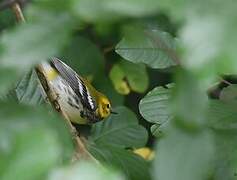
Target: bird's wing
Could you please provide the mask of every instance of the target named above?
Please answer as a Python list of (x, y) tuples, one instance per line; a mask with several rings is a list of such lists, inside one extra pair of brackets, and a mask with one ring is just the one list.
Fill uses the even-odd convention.
[(66, 81), (73, 90), (77, 96), (79, 96), (83, 105), (84, 106), (88, 109), (94, 111), (95, 111), (97, 106), (95, 100), (94, 101), (90, 93), (84, 83), (84, 82), (80, 76), (71, 68), (63, 62), (57, 58), (55, 57), (54, 56), (51, 60), (51, 66), (55, 68), (59, 73), (62, 78)]

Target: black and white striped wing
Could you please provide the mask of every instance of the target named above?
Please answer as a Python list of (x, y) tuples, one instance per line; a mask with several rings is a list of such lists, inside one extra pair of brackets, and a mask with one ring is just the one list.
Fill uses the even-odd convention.
[(83, 81), (80, 77), (74, 70), (57, 58), (55, 58), (55, 57), (51, 59), (51, 66), (55, 68), (59, 73), (64, 80), (68, 83), (73, 90), (77, 96), (79, 96), (83, 105), (84, 106), (88, 109), (94, 111), (95, 111), (97, 106), (86, 86), (85, 86)]

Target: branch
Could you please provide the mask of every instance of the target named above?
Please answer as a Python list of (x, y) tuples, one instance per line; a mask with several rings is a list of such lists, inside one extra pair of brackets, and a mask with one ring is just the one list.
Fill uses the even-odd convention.
[(219, 78), (221, 82), (227, 85), (231, 85), (233, 84), (222, 77), (220, 76)]
[(103, 50), (103, 54), (106, 54), (110, 52), (116, 48), (114, 47), (116, 46), (112, 45), (108, 47), (105, 47)]
[[(60, 104), (59, 104), (57, 99), (58, 99), (57, 95), (53, 90), (46, 78), (45, 79), (46, 75), (42, 67), (39, 64), (39, 66), (35, 68), (39, 79), (42, 86), (45, 92), (50, 103), (55, 110), (60, 113), (65, 120), (69, 127), (73, 137), (74, 137), (77, 148), (77, 149), (76, 153), (74, 157), (76, 160), (83, 159), (91, 160), (97, 163), (99, 162), (87, 151), (87, 150), (84, 144), (81, 139), (77, 136), (77, 132), (75, 128), (71, 123), (69, 118), (65, 112), (61, 109)], [(18, 3), (14, 1), (14, 2), (11, 7), (15, 15), (18, 22), (25, 22), (25, 19), (23, 14), (21, 8)]]
[(222, 83), (228, 86), (232, 85), (232, 83), (225, 79), (221, 76), (220, 76), (218, 81), (211, 85), (207, 90), (207, 94), (211, 97), (213, 96), (214, 97), (219, 97), (219, 96), (220, 90), (221, 92), (220, 86)]
[(98, 163), (98, 162), (87, 150), (81, 139), (77, 136), (75, 127), (72, 125), (70, 120), (66, 113), (62, 110), (59, 103), (58, 102), (58, 98), (57, 94), (53, 91), (53, 89), (50, 84), (45, 77), (46, 77), (46, 74), (42, 67), (40, 65), (36, 67), (36, 72), (40, 81), (41, 84), (45, 92), (50, 103), (55, 110), (60, 113), (65, 120), (69, 127), (73, 136), (74, 136), (77, 147), (77, 151), (75, 157), (77, 160), (82, 159), (92, 160)]
[(11, 7), (13, 11), (18, 22), (25, 22), (25, 19), (20, 6), (19, 3), (15, 2), (14, 2)]

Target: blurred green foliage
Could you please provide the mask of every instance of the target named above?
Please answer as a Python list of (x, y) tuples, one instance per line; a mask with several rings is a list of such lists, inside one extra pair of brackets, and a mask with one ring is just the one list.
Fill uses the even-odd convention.
[[(54, 114), (50, 114), (47, 110), (41, 107), (34, 107), (15, 104), (17, 103), (0, 102), (1, 125), (0, 136), (0, 156), (1, 160), (0, 165), (0, 175), (1, 179), (6, 179), (8, 180), (17, 178), (22, 179), (39, 179), (47, 176), (47, 173), (55, 167), (69, 162), (73, 151), (72, 143), (70, 139), (70, 135), (66, 126), (60, 118)], [(27, 168), (28, 173), (24, 172)]]
[(102, 180), (106, 179), (115, 180), (124, 180), (125, 178), (122, 174), (117, 172), (113, 169), (106, 169), (101, 166), (94, 164), (90, 162), (82, 161), (82, 162), (74, 164), (70, 166), (61, 168), (58, 168), (51, 172), (48, 179), (51, 180), (55, 180), (74, 179), (78, 179), (95, 180), (93, 179)]
[[(13, 12), (9, 9), (0, 11), (0, 160), (0, 179), (118, 179), (125, 179), (192, 180), (236, 179), (237, 167), (236, 144), (237, 86), (223, 79), (222, 74), (234, 75), (237, 73), (236, 49), (237, 41), (235, 34), (237, 29), (236, 18), (237, 3), (232, 0), (223, 1), (219, 0), (194, 1), (188, 0), (103, 0), (99, 1), (93, 0), (39, 0), (26, 2), (23, 11), (26, 17), (27, 23), (15, 23)], [(70, 163), (74, 150), (73, 141), (63, 120), (52, 112), (52, 108), (45, 103), (45, 96), (33, 68), (37, 64), (53, 56), (59, 57), (109, 97), (118, 115), (112, 115), (104, 121), (91, 125), (86, 146), (92, 155), (100, 162), (101, 166), (82, 161), (74, 165)], [(148, 146), (155, 151), (155, 159), (149, 162), (134, 154), (133, 149)], [(214, 90), (219, 92), (216, 99), (211, 99), (207, 94)], [(220, 81), (225, 87), (217, 86)]]

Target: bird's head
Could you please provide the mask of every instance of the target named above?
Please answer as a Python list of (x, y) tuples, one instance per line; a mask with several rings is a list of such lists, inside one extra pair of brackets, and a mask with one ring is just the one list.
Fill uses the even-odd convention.
[(109, 100), (105, 95), (101, 94), (100, 94), (98, 98), (98, 102), (97, 115), (102, 119), (106, 118), (107, 117), (112, 113), (113, 113), (117, 114), (116, 113), (112, 111), (112, 109), (111, 104)]

